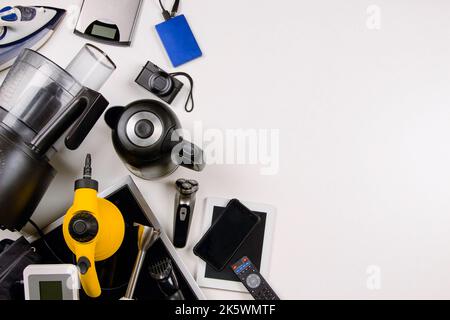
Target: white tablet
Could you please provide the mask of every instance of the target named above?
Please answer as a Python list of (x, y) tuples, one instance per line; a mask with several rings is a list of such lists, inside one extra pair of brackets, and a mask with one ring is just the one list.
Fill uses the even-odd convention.
[[(242, 202), (246, 207), (259, 216), (261, 220), (231, 260), (230, 264), (234, 263), (244, 256), (248, 256), (264, 277), (268, 278), (270, 264), (271, 248), (275, 222), (276, 210), (273, 206), (248, 202)], [(236, 277), (231, 268), (226, 268), (219, 272), (207, 265), (204, 261), (199, 258), (198, 263), (196, 279), (199, 286), (203, 287), (228, 290), (242, 292), (248, 292), (243, 285)], [(214, 221), (220, 217), (228, 203), (230, 199), (216, 198), (207, 198), (204, 209), (203, 226), (203, 233), (204, 235)]]

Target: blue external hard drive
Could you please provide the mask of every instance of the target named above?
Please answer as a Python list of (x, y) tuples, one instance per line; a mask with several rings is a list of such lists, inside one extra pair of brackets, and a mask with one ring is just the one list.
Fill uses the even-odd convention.
[(158, 34), (172, 63), (173, 67), (177, 67), (185, 63), (202, 56), (202, 52), (184, 15), (179, 15), (155, 26)]

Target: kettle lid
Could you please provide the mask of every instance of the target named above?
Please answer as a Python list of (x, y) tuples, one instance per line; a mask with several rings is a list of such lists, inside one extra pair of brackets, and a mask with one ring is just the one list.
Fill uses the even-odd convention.
[(173, 111), (166, 105), (156, 100), (139, 100), (131, 103), (125, 107), (118, 107), (110, 108), (105, 116), (106, 123), (113, 129), (113, 141), (117, 151), (129, 160), (136, 157), (134, 162), (149, 161), (152, 159), (159, 158), (165, 153), (167, 143), (168, 135), (175, 130), (181, 127), (177, 117)]
[(139, 147), (148, 147), (154, 144), (162, 138), (163, 134), (163, 125), (161, 121), (153, 112), (147, 111), (140, 111), (131, 116), (128, 120), (126, 124), (126, 134), (131, 143)]

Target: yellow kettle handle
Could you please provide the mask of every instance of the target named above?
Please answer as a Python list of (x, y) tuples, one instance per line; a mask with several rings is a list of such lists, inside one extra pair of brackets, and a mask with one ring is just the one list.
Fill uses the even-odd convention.
[(101, 296), (101, 289), (96, 270), (95, 265), (95, 242), (91, 243), (88, 243), (81, 245), (76, 246), (76, 251), (75, 253), (76, 257), (77, 265), (79, 269), (80, 276), (80, 280), (83, 288), (86, 294), (90, 297), (95, 298)]

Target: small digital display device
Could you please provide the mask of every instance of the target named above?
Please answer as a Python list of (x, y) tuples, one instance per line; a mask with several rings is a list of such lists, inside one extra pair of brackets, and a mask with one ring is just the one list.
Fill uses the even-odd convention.
[(80, 13), (74, 30), (75, 34), (94, 40), (110, 44), (130, 46), (135, 29), (142, 3), (142, 0), (83, 0)]
[(40, 281), (39, 284), (39, 290), (40, 300), (63, 300), (62, 285), (62, 281)]
[(114, 40), (118, 31), (117, 29), (100, 25), (96, 24), (94, 24), (92, 28), (91, 34), (97, 36)]
[(51, 264), (43, 265), (30, 265), (25, 268), (23, 274), (24, 279), (25, 295), (25, 300), (79, 300), (79, 291), (80, 285), (77, 266), (69, 264)]

